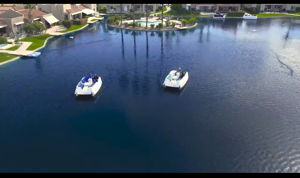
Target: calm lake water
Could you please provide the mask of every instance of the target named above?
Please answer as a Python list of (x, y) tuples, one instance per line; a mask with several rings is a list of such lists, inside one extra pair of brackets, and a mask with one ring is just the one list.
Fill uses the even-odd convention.
[[(199, 27), (186, 31), (166, 32), (160, 33), (123, 31), (109, 28), (102, 22), (88, 27), (84, 30), (74, 34), (75, 38), (59, 37), (51, 39), (39, 58), (21, 59), (0, 67), (0, 171), (31, 172), (67, 171), (118, 172), (300, 172), (300, 19), (271, 19), (252, 21), (235, 20), (215, 21), (207, 19), (200, 21)], [(95, 98), (75, 98), (74, 93), (75, 87), (81, 77), (90, 72), (98, 73), (104, 82), (101, 90)], [(163, 89), (161, 83), (170, 70), (179, 67), (189, 72), (191, 78), (182, 92), (176, 92)]]

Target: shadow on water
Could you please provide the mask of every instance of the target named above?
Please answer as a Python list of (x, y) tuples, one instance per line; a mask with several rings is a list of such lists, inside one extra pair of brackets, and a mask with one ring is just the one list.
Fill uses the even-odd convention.
[(184, 88), (180, 89), (177, 88), (163, 87), (163, 91), (166, 93), (170, 94), (171, 95), (175, 95), (179, 96), (182, 95), (182, 94), (184, 91), (186, 87), (186, 85)]
[(121, 28), (121, 37), (122, 51), (122, 59), (125, 59), (125, 55), (124, 46), (124, 38), (123, 31)]
[(98, 93), (94, 96), (89, 95), (85, 96), (84, 95), (82, 96), (76, 96), (72, 95), (72, 97), (74, 96), (75, 101), (80, 102), (92, 102), (96, 103), (100, 97), (101, 93), (101, 88)]

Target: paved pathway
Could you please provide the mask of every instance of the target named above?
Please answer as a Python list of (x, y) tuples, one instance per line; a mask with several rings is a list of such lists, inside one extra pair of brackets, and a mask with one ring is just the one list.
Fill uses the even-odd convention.
[(21, 46), (16, 50), (15, 51), (7, 50), (0, 50), (0, 52), (2, 52), (10, 54), (23, 56), (26, 55), (33, 53), (34, 52), (26, 49), (31, 45), (32, 42), (21, 42)]
[(46, 34), (47, 34), (55, 36), (59, 36), (64, 34), (65, 33), (61, 33), (57, 31), (65, 30), (67, 28), (60, 26), (54, 26), (46, 30)]

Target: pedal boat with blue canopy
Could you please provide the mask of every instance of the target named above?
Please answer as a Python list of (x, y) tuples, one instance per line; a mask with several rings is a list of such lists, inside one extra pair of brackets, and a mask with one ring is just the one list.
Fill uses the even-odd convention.
[(83, 95), (90, 95), (95, 96), (98, 92), (100, 89), (102, 85), (102, 82), (101, 77), (95, 74), (90, 74), (88, 75), (83, 77), (77, 85), (75, 90), (75, 94), (76, 96)]

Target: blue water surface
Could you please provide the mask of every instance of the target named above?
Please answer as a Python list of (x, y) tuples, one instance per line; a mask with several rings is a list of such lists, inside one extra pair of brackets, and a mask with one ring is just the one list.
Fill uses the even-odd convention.
[[(62, 36), (51, 39), (38, 58), (25, 58), (0, 66), (0, 172), (300, 172), (300, 19), (294, 19), (224, 20), (201, 19), (197, 28), (183, 31), (153, 32), (138, 32), (109, 28), (105, 22), (97, 23), (74, 35), (74, 39)], [(98, 73), (103, 81), (103, 86), (95, 98), (76, 98), (73, 93), (77, 84), (86, 73)], [(189, 72), (190, 78), (185, 88), (180, 92), (165, 90), (161, 84), (169, 71), (179, 67)]]

